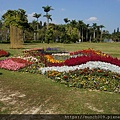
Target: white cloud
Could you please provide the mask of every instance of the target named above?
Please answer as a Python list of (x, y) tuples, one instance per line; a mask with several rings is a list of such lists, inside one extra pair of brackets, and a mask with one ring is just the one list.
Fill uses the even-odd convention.
[(91, 17), (86, 20), (92, 22), (95, 21), (99, 21), (97, 17)]
[(36, 19), (32, 16), (36, 13), (34, 12), (30, 13), (32, 14), (27, 14), (28, 18), (27, 16), (29, 22), (31, 22)]
[(61, 8), (61, 11), (65, 11), (65, 9), (63, 8)]

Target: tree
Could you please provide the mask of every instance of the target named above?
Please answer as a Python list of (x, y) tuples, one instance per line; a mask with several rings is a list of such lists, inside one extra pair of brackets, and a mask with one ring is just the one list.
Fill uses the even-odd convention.
[(93, 34), (94, 30), (92, 26), (90, 26), (89, 29), (89, 40), (90, 44), (93, 39)]
[(47, 28), (48, 28), (49, 22), (49, 18), (52, 22), (52, 20), (51, 16), (53, 15), (48, 14), (43, 16), (44, 17), (46, 17), (48, 22), (47, 24)]
[(37, 21), (33, 20), (30, 24), (31, 28), (33, 29), (31, 34), (33, 34), (33, 36), (34, 40), (38, 39), (36, 37), (37, 31), (35, 30), (36, 28)]
[(103, 30), (103, 31), (102, 35), (104, 39), (111, 39), (112, 37), (108, 30)]
[(117, 32), (119, 32), (119, 26), (117, 29)]
[(47, 28), (48, 30), (49, 23), (49, 19), (52, 20), (51, 17), (51, 15), (47, 13), (51, 10), (55, 10), (51, 7), (53, 6), (47, 6), (49, 5), (41, 7), (45, 10), (43, 11), (46, 12), (46, 15), (43, 16), (47, 18)]
[(72, 31), (71, 36), (70, 34), (71, 42), (75, 43), (79, 41), (78, 29), (77, 28), (73, 28)]
[(83, 41), (84, 36), (83, 35), (83, 31), (85, 27), (85, 23), (81, 20), (80, 19), (77, 23), (77, 27), (79, 31), (79, 37), (80, 35), (83, 43)]
[(86, 39), (88, 42), (88, 36), (89, 32), (88, 34), (89, 30), (89, 26), (90, 27), (88, 23), (86, 26)]
[(92, 27), (93, 27), (94, 32), (93, 33), (93, 38), (95, 41), (96, 33), (95, 35), (96, 31), (95, 33), (97, 27), (97, 23), (93, 23)]
[(64, 18), (64, 21), (66, 24), (71, 21), (67, 18)]
[(42, 15), (40, 14), (35, 13), (33, 16), (34, 17), (37, 19), (37, 41), (38, 39), (38, 28), (39, 30), (38, 22), (38, 18)]
[(21, 48), (23, 44), (23, 36), (24, 38), (23, 31), (24, 31), (26, 27), (27, 29), (29, 25), (28, 22), (26, 13), (27, 12), (22, 9), (17, 9), (19, 10), (8, 10), (2, 17), (3, 22), (4, 20), (4, 25), (9, 28), (10, 28), (10, 42), (11, 48)]
[(72, 20), (70, 23), (70, 24), (72, 28), (76, 28), (77, 27), (77, 23), (76, 20)]
[(4, 29), (6, 28), (4, 27), (3, 26), (2, 20), (0, 20), (0, 40), (2, 43), (4, 33), (3, 30)]
[(100, 41), (102, 41), (102, 35), (103, 33), (102, 28), (104, 28), (104, 26), (102, 25), (100, 25), (101, 30)]
[(40, 14), (34, 13), (33, 16), (34, 17), (37, 19), (37, 23), (38, 22), (38, 18), (42, 15)]
[(47, 32), (46, 30), (45, 39), (45, 43), (46, 41), (49, 45), (50, 41), (54, 40), (53, 39), (53, 28), (50, 26), (49, 25)]

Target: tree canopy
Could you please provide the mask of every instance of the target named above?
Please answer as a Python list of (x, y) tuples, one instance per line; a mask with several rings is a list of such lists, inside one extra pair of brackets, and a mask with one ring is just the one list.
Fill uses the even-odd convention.
[[(120, 37), (119, 26), (115, 31), (114, 29), (114, 33), (110, 34), (109, 31), (105, 30), (101, 30), (106, 27), (103, 25), (99, 25), (96, 23), (91, 24), (93, 25), (86, 24), (83, 20), (79, 20), (77, 21), (76, 19), (70, 20), (67, 16), (63, 19), (65, 23), (66, 24), (59, 24), (49, 23), (49, 20), (53, 21), (52, 20), (51, 14), (48, 13), (52, 10), (53, 10), (52, 6), (48, 6), (48, 5), (42, 7), (45, 13), (46, 14), (42, 16), (45, 17), (46, 17), (47, 21), (46, 22), (38, 21), (39, 17), (41, 17), (41, 14), (35, 13), (32, 15), (38, 20), (33, 20), (32, 22), (28, 23), (27, 14), (26, 16), (26, 11), (22, 9), (14, 10), (8, 10), (2, 17), (2, 21), (0, 21), (0, 31), (2, 31), (0, 35), (0, 40), (1, 38), (3, 39), (8, 37), (6, 37), (7, 35), (10, 39), (9, 34), (10, 33), (9, 31), (10, 25), (14, 26), (21, 29), (21, 28), (25, 30), (23, 32), (24, 36), (24, 40), (32, 40), (42, 42), (48, 42), (46, 43), (52, 42), (56, 42), (71, 43), (80, 41), (85, 42), (87, 41), (92, 42), (101, 42), (105, 39), (111, 39), (115, 41), (120, 41)], [(4, 27), (4, 32), (3, 29), (3, 25)], [(3, 36), (4, 33), (4, 38)]]
[(4, 24), (7, 28), (8, 27), (11, 25), (21, 28), (27, 28), (28, 26), (28, 21), (26, 13), (26, 11), (22, 9), (17, 9), (19, 10), (8, 10), (2, 17), (3, 22), (4, 20)]

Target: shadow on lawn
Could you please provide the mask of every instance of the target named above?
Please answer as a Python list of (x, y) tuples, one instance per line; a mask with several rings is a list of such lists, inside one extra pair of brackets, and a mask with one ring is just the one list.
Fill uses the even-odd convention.
[(1, 73), (0, 73), (1, 76), (3, 74)]

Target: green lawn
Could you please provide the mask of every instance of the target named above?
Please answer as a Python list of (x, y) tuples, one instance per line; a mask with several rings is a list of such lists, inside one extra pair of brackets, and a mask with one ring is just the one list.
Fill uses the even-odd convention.
[(54, 44), (50, 44), (42, 43), (44, 44), (38, 43), (33, 43), (33, 44), (31, 43), (25, 44), (23, 49), (9, 49), (10, 45), (9, 47), (9, 44), (0, 44), (0, 49), (4, 49), (8, 51), (13, 55), (17, 54), (17, 55), (21, 53), (21, 51), (26, 50), (24, 49), (36, 48), (40, 48), (55, 47), (60, 47), (66, 50), (67, 51), (73, 51), (85, 49), (92, 48), (96, 50), (101, 50), (101, 51), (111, 55), (114, 57), (116, 57), (120, 58), (120, 42), (116, 43), (86, 43), (70, 44), (59, 44), (61, 43), (57, 44), (53, 43)]
[[(118, 93), (105, 92), (85, 90), (84, 89), (70, 88), (66, 87), (64, 84), (60, 84), (53, 81), (53, 80), (49, 79), (45, 76), (38, 74), (25, 73), (21, 72), (16, 72), (0, 69), (0, 101), (0, 113), (39, 113), (58, 113), (85, 114), (120, 114), (120, 94)], [(67, 51), (72, 51), (90, 48), (93, 48), (97, 50), (101, 50), (102, 52), (110, 54), (114, 57), (116, 57), (120, 58), (120, 43), (82, 43), (78, 44), (26, 44), (24, 45), (24, 49), (9, 49), (9, 45), (5, 44), (0, 44), (0, 49), (3, 49), (10, 52), (12, 56), (13, 55), (16, 55), (21, 54), (21, 51), (29, 48), (54, 47), (61, 47), (65, 49)], [(15, 93), (18, 92), (25, 95), (26, 96), (22, 97), (14, 96), (13, 93)], [(6, 97), (11, 97), (7, 100), (3, 101), (3, 98), (1, 101), (1, 97), (5, 98)], [(15, 101), (15, 104), (10, 104), (11, 101)]]

